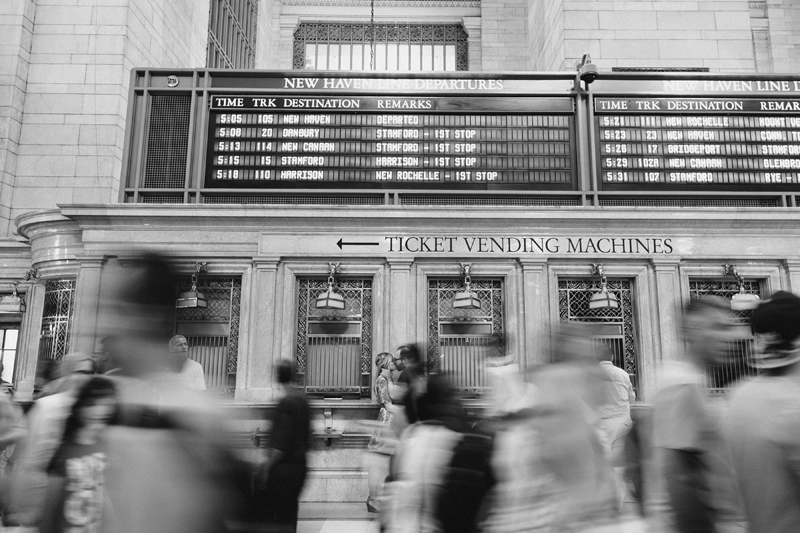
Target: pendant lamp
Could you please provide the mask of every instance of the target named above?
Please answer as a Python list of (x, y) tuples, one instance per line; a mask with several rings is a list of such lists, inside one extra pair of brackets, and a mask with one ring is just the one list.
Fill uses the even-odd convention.
[(316, 309), (329, 310), (335, 310), (340, 311), (345, 309), (346, 303), (342, 294), (334, 290), (335, 279), (335, 275), (339, 273), (339, 263), (329, 263), (328, 287), (316, 300), (315, 305)]
[(601, 286), (599, 291), (592, 294), (588, 306), (590, 310), (609, 309), (615, 309), (619, 308), (619, 302), (616, 296), (612, 293), (608, 291), (607, 283), (607, 279), (604, 273), (604, 268), (603, 264), (593, 264), (593, 273), (599, 275), (601, 280), (600, 282)]
[(471, 290), (471, 277), (470, 273), (471, 269), (471, 264), (461, 264), (461, 269), (464, 276), (464, 290), (456, 293), (454, 297), (453, 304), (454, 309), (470, 310), (479, 309), (481, 308), (481, 303), (477, 294)]
[(757, 295), (745, 292), (744, 283), (744, 279), (738, 272), (734, 265), (728, 264), (724, 264), (723, 266), (725, 275), (730, 275), (736, 278), (738, 283), (738, 293), (734, 294), (731, 300), (731, 310), (736, 311), (741, 311), (752, 310), (759, 306), (760, 300)]
[(203, 272), (207, 272), (207, 262), (198, 262), (195, 266), (195, 270), (192, 276), (192, 284), (190, 290), (181, 293), (176, 301), (175, 307), (178, 309), (193, 308), (207, 308), (207, 300), (204, 294), (197, 290), (197, 282), (198, 278), (197, 274)]

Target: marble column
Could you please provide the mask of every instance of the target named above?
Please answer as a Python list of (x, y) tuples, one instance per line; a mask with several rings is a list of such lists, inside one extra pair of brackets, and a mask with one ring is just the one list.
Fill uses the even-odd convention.
[[(243, 280), (243, 285), (249, 285), (247, 300), (243, 296), (242, 309), (247, 315), (246, 343), (240, 344), (237, 374), (236, 400), (256, 402), (272, 401), (274, 392), (273, 368), (275, 363), (280, 357), (281, 343), (280, 332), (282, 328), (277, 323), (278, 315), (275, 311), (281, 307), (277, 281), (280, 258), (258, 257), (253, 262), (253, 267), (250, 271), (249, 280)], [(241, 325), (244, 326), (244, 312)]]
[[(657, 366), (660, 362), (677, 360), (683, 350), (680, 330), (682, 307), (682, 296), (681, 280), (678, 261), (652, 259), (655, 279), (655, 292), (652, 296), (654, 315), (654, 340), (653, 345), (656, 353), (652, 354), (653, 365)], [(642, 377), (644, 382), (641, 386), (644, 390), (654, 390), (655, 384), (655, 377), (652, 372)], [(649, 365), (642, 365), (643, 369)]]
[(18, 341), (16, 367), (17, 367), (15, 400), (28, 401), (32, 399), (36, 375), (44, 305), (45, 289), (43, 282), (26, 282), (22, 285), (28, 285), (24, 295), (26, 303), (26, 311), (23, 315), (20, 327), (20, 336)]
[(92, 354), (96, 350), (96, 342), (98, 315), (101, 302), (101, 287), (102, 269), (106, 259), (104, 256), (85, 256), (77, 258), (80, 264), (80, 268), (76, 281), (75, 300), (69, 351), (78, 351)]
[(520, 322), (522, 337), (520, 344), (519, 364), (521, 368), (525, 369), (537, 364), (549, 362), (550, 338), (549, 332), (550, 328), (550, 303), (546, 261), (531, 261), (524, 260), (520, 261), (522, 267), (523, 285), (523, 318)]
[(389, 260), (389, 314), (387, 322), (389, 343), (388, 347), (381, 347), (380, 351), (386, 350), (393, 351), (397, 346), (417, 341), (413, 320), (416, 298), (416, 291), (411, 279), (411, 269), (413, 261), (405, 260)]
[(786, 260), (784, 264), (788, 278), (789, 284), (788, 290), (796, 294), (800, 295), (800, 261)]

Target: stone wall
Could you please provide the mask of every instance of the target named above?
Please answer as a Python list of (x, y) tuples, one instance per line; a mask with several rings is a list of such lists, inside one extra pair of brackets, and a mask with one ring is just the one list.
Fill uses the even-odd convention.
[(0, 4), (0, 238), (9, 234), (11, 210), (17, 165), (30, 58), (33, 22), (36, 7), (33, 0), (6, 0)]
[(747, 0), (668, 1), (613, 1), (552, 0), (545, 2), (531, 2), (531, 56), (535, 58), (533, 69), (558, 70), (573, 68), (574, 63), (587, 51), (602, 70), (617, 66), (644, 67), (706, 67), (715, 72), (754, 72), (755, 66), (749, 4)]
[[(23, 102), (24, 121), (21, 125), (13, 195), (10, 200), (0, 200), (10, 219), (26, 211), (54, 207), (58, 203), (117, 202), (125, 126), (130, 69), (135, 66), (184, 67), (204, 67), (209, 6), (189, 0), (107, 0), (67, 4), (62, 0), (37, 0), (31, 32), (30, 60), (25, 85), (21, 74), (17, 85), (24, 95), (15, 99), (17, 103)], [(18, 64), (23, 65), (27, 56), (23, 46), (18, 46)]]
[(795, 0), (766, 0), (766, 17), (768, 22), (772, 64), (774, 72), (797, 73), (800, 69), (800, 4)]
[(481, 36), (481, 49), (482, 71), (516, 71), (529, 69), (528, 25), (527, 16), (529, 8), (527, 0), (481, 0), (481, 17), (482, 21)]

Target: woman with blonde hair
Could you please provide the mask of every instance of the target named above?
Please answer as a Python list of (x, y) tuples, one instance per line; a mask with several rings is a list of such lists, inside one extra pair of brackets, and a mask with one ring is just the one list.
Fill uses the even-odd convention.
[(380, 494), (382, 485), (389, 472), (390, 457), (394, 451), (397, 438), (390, 429), (393, 417), (391, 409), (392, 396), (395, 386), (393, 373), (396, 369), (394, 357), (390, 352), (382, 352), (376, 356), (375, 365), (379, 370), (379, 374), (374, 383), (374, 396), (380, 407), (376, 426), (368, 445), (364, 460), (368, 471), (369, 496), (366, 502), (368, 512), (377, 512), (376, 499)]

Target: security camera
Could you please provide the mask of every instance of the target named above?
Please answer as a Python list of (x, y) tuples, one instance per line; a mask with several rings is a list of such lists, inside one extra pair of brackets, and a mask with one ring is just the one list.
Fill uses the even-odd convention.
[(588, 62), (581, 66), (579, 71), (580, 79), (586, 83), (587, 85), (590, 84), (597, 79), (599, 74), (597, 66), (594, 64)]

